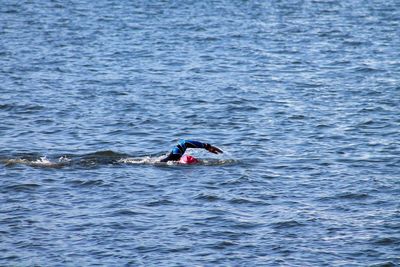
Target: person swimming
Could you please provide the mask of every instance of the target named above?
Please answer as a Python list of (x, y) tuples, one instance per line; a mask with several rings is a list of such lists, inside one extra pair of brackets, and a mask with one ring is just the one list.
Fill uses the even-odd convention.
[(190, 156), (183, 156), (187, 148), (201, 148), (205, 149), (210, 152), (216, 154), (223, 153), (223, 151), (218, 148), (207, 143), (203, 143), (198, 141), (190, 140), (180, 140), (177, 145), (173, 147), (170, 153), (165, 158), (161, 159), (161, 162), (176, 161), (184, 160), (185, 161), (181, 163), (196, 163), (197, 161), (194, 157)]

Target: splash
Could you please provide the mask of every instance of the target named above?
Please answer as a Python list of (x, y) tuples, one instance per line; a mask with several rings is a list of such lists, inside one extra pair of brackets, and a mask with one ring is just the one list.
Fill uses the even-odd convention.
[(160, 160), (165, 156), (155, 157), (146, 156), (144, 157), (132, 157), (122, 158), (117, 161), (117, 163), (130, 164), (151, 164), (149, 165), (161, 164)]
[[(146, 165), (170, 166), (189, 165), (178, 161), (160, 162), (160, 160), (165, 157), (164, 156), (156, 157), (145, 156), (147, 157), (133, 157), (123, 158), (119, 160), (118, 159), (118, 163), (123, 164)], [(220, 165), (228, 165), (233, 164), (237, 162), (237, 160), (229, 159), (220, 159), (210, 158), (206, 158), (204, 159), (199, 159), (197, 163), (195, 164), (189, 164), (192, 165), (217, 166)]]
[(22, 164), (34, 167), (42, 167), (57, 168), (62, 167), (68, 164), (71, 160), (65, 156), (60, 157), (57, 161), (52, 161), (45, 156), (44, 156), (37, 159), (27, 159), (23, 158), (9, 159), (4, 161), (5, 165), (9, 166), (17, 164)]

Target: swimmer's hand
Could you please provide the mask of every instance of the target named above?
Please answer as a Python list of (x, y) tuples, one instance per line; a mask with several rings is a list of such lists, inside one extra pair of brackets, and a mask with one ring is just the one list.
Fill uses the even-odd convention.
[(209, 144), (206, 144), (205, 147), (206, 150), (212, 153), (216, 154), (223, 153), (223, 151), (216, 147)]

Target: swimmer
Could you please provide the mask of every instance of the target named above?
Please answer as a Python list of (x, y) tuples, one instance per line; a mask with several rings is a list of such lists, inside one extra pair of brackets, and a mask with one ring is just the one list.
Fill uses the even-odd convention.
[(179, 161), (183, 163), (191, 164), (199, 162), (194, 157), (190, 156), (184, 156), (184, 154), (187, 148), (203, 148), (212, 153), (216, 154), (223, 153), (223, 151), (218, 148), (207, 143), (203, 143), (198, 141), (190, 140), (180, 140), (176, 146), (172, 148), (171, 153), (170, 151), (169, 155), (162, 159), (161, 162), (175, 161)]

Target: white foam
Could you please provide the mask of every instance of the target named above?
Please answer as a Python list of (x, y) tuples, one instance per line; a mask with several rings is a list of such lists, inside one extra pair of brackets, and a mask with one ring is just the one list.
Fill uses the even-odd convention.
[(73, 160), (65, 156), (61, 156), (58, 160), (58, 162), (63, 163), (68, 163), (72, 161)]
[(60, 163), (50, 161), (45, 155), (44, 157), (40, 157), (40, 159), (33, 161), (29, 162), (28, 164), (32, 166), (47, 167), (53, 167), (59, 164)]
[(133, 157), (123, 158), (118, 160), (118, 163), (131, 164), (155, 164), (160, 163), (160, 160), (165, 156), (158, 157), (154, 157), (147, 156), (143, 157)]
[(34, 160), (22, 159), (10, 159), (5, 162), (7, 166), (8, 165), (19, 164), (23, 164), (35, 167), (60, 167), (72, 161), (68, 158), (64, 156), (59, 158), (56, 162), (50, 160), (45, 156), (43, 156), (38, 159)]

